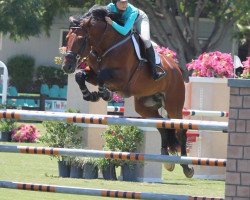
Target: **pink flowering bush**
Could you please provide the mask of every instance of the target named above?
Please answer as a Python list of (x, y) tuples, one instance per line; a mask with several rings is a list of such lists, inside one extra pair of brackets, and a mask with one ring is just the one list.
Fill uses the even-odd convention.
[(21, 142), (35, 142), (39, 135), (39, 132), (35, 126), (30, 124), (23, 124), (18, 127), (18, 128), (13, 130), (12, 135), (12, 141)]
[(158, 46), (154, 49), (160, 54), (164, 54), (168, 57), (171, 57), (176, 60), (177, 59), (176, 55), (177, 56), (176, 52), (175, 52), (172, 50), (171, 50), (168, 48)]
[(187, 64), (188, 71), (189, 70), (193, 70), (192, 76), (205, 77), (206, 77), (229, 78), (234, 77), (233, 68), (233, 60), (231, 54), (227, 53), (222, 53), (218, 51), (206, 53), (204, 53), (200, 55), (197, 59), (192, 61), (192, 62)]
[(244, 69), (242, 74), (241, 75), (242, 78), (250, 79), (250, 56), (248, 57), (247, 57), (246, 61), (242, 62), (243, 66)]
[(117, 94), (118, 93), (113, 93), (113, 96), (112, 101), (119, 103), (120, 103), (124, 102), (124, 98)]

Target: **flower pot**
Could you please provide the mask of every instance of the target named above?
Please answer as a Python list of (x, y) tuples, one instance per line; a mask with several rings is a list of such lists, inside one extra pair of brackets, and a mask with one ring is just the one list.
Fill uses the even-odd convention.
[(109, 165), (108, 165), (104, 167), (103, 167), (102, 171), (103, 177), (105, 180), (117, 180), (116, 172), (115, 169), (115, 165), (113, 163), (109, 163)]
[(11, 132), (6, 131), (4, 132), (0, 132), (0, 141), (5, 142), (10, 142), (11, 140)]
[(128, 165), (130, 164), (124, 163), (121, 167), (121, 174), (123, 178), (123, 181), (129, 181), (134, 182), (138, 181), (137, 178), (137, 165), (136, 163), (132, 164)]
[(98, 177), (98, 168), (95, 164), (89, 163), (85, 163), (83, 169), (83, 176), (81, 176), (85, 179), (97, 179)]
[[(229, 101), (230, 93), (229, 88), (227, 84), (228, 79), (224, 78), (193, 77), (191, 77), (190, 82), (187, 86), (187, 89), (185, 107), (188, 109), (198, 110), (217, 111), (229, 111)], [(228, 135), (222, 132), (216, 132), (208, 130), (198, 130), (199, 136), (196, 141), (190, 147), (190, 151), (189, 156), (196, 157), (218, 158), (225, 159), (227, 158), (227, 147)], [(207, 167), (193, 166), (194, 170), (194, 178), (208, 179), (223, 180), (225, 179), (225, 173), (226, 169), (219, 167)], [(211, 121), (211, 122), (216, 121), (227, 122), (228, 118), (224, 117), (204, 116), (193, 116), (189, 118), (194, 120), (198, 120)]]
[(70, 166), (68, 165), (66, 161), (58, 161), (58, 165), (59, 177), (70, 177)]
[(80, 167), (72, 165), (70, 168), (70, 178), (82, 178), (83, 173), (83, 169)]

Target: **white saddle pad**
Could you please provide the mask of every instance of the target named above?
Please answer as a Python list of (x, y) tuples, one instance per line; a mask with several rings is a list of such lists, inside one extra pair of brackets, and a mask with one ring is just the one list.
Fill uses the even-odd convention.
[[(136, 53), (137, 56), (139, 60), (146, 61), (145, 59), (141, 57), (140, 48), (138, 42), (136, 40), (134, 35), (132, 35), (132, 39)], [(155, 42), (151, 41), (154, 48), (155, 56), (155, 62), (156, 64), (160, 64), (161, 61), (160, 58), (159, 54), (156, 52), (155, 48), (158, 46)]]

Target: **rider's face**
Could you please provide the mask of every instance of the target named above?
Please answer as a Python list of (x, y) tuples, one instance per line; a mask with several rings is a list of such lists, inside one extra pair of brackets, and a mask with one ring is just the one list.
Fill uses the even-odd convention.
[(120, 10), (125, 11), (127, 7), (128, 1), (118, 1), (116, 4), (117, 8)]

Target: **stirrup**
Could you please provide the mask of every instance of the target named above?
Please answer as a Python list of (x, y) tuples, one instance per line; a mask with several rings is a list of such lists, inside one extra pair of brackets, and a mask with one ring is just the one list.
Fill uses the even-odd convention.
[(162, 73), (166, 73), (164, 69), (162, 68), (161, 64), (156, 64), (156, 69), (159, 68)]
[(156, 73), (153, 77), (153, 78), (155, 81), (159, 81), (161, 79), (166, 76), (166, 72), (164, 71), (162, 72), (156, 72)]

